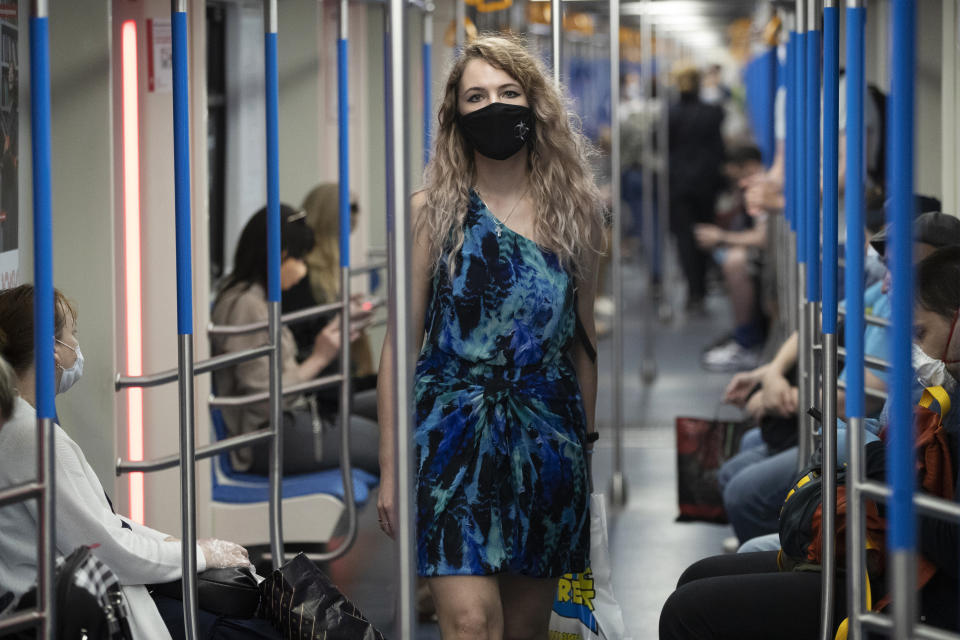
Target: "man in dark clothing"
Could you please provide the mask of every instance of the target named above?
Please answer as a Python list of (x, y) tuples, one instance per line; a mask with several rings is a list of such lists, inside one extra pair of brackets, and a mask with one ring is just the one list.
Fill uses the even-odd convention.
[(670, 108), (669, 115), (670, 227), (676, 238), (680, 262), (688, 285), (687, 309), (697, 311), (702, 310), (706, 289), (705, 277), (708, 264), (708, 255), (698, 248), (694, 234), (695, 224), (713, 222), (715, 199), (722, 186), (722, 169), (725, 153), (721, 130), (724, 114), (721, 108), (703, 103), (699, 97), (700, 75), (696, 69), (690, 68), (678, 73), (677, 84), (680, 94), (679, 101)]

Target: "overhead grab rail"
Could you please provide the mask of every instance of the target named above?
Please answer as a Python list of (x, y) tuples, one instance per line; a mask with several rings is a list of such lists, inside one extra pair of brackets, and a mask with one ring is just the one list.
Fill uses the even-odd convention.
[(38, 639), (54, 640), (57, 610), (54, 597), (55, 545), (55, 522), (54, 499), (55, 494), (54, 399), (54, 301), (51, 188), (51, 132), (48, 6), (47, 0), (35, 0), (31, 3), (30, 30), (30, 86), (32, 131), (31, 142), (32, 149), (34, 266), (35, 283), (33, 319), (36, 398), (37, 476), (35, 481), (0, 490), (0, 506), (37, 499), (37, 607), (33, 610), (8, 616), (0, 620), (0, 635), (32, 627), (36, 629)]

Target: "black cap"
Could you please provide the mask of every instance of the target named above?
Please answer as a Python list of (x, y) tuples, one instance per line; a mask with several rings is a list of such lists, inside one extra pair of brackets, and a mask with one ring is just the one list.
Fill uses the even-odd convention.
[[(927, 212), (920, 215), (914, 220), (913, 229), (913, 236), (914, 242), (928, 244), (936, 248), (940, 248), (955, 245), (960, 245), (960, 218), (941, 212)], [(883, 255), (890, 227), (889, 225), (871, 239), (871, 245), (879, 253)]]
[[(865, 226), (870, 230), (878, 230), (881, 234), (886, 220), (890, 219), (889, 212), (891, 201), (888, 199), (880, 206), (878, 202), (874, 209), (868, 207), (865, 213)], [(914, 197), (914, 215), (918, 216), (924, 213), (941, 211), (941, 204), (940, 200), (934, 197), (917, 194)]]

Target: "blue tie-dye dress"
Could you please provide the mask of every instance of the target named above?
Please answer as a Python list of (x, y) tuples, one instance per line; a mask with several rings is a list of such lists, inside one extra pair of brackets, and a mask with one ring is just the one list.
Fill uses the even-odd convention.
[(416, 367), (417, 543), (420, 576), (514, 574), (538, 577), (553, 577), (585, 569), (589, 546), (588, 482), (584, 451), (585, 413), (576, 374), (568, 355), (575, 332), (574, 283), (555, 255), (504, 226), (499, 237), (495, 219), (477, 195), (472, 192), (465, 224), (465, 241), (452, 279), (444, 259), (435, 275), (425, 321), (427, 337)]

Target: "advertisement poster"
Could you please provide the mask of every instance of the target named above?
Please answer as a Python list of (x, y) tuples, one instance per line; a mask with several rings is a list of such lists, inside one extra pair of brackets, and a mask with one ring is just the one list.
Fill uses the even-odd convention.
[(148, 78), (148, 92), (172, 93), (172, 42), (171, 23), (169, 19), (155, 19), (147, 19), (147, 56)]
[(18, 158), (19, 154), (18, 123), (19, 62), (18, 57), (18, 3), (0, 2), (0, 290), (19, 285), (19, 261), (18, 242), (19, 224), (18, 187)]

